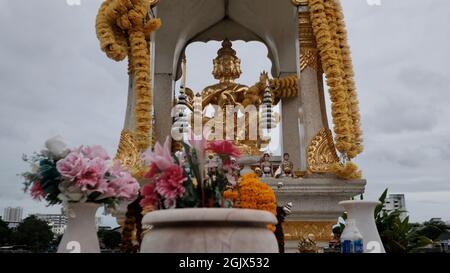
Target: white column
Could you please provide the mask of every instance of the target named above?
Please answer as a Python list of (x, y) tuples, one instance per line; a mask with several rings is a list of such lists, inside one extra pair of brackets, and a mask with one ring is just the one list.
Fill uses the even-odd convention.
[[(305, 155), (302, 140), (302, 124), (301, 117), (299, 113), (301, 109), (301, 95), (294, 98), (282, 99), (281, 104), (281, 123), (282, 145), (282, 156), (285, 152), (290, 154), (290, 159), (294, 165), (294, 171), (298, 170), (302, 170), (306, 169)], [(287, 76), (294, 74), (297, 74), (297, 72), (285, 72), (280, 74), (280, 77)]]
[(174, 82), (172, 78), (172, 74), (164, 73), (156, 73), (154, 76), (154, 87), (153, 94), (154, 116), (155, 122), (154, 126), (156, 141), (162, 143), (165, 141), (166, 137), (170, 135), (171, 131), (172, 121), (171, 112), (173, 105), (173, 100), (172, 96), (174, 87)]

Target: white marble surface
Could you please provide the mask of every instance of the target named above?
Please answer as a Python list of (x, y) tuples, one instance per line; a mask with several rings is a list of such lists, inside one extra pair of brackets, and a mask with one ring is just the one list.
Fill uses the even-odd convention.
[(141, 246), (141, 253), (274, 253), (278, 252), (278, 247), (276, 239), (273, 233), (265, 226), (268, 224), (276, 224), (276, 217), (269, 212), (244, 209), (213, 209), (184, 209), (164, 210), (152, 212), (144, 216), (143, 221), (143, 225), (153, 225), (153, 227), (144, 237)]
[[(278, 179), (272, 178), (262, 178), (262, 181), (270, 185), (276, 194), (278, 205), (283, 205), (289, 202), (293, 203), (292, 213), (287, 219), (287, 221), (337, 221), (337, 218), (343, 213), (343, 208), (337, 204), (342, 201), (351, 199), (351, 197), (357, 196), (364, 192), (366, 180), (354, 180), (350, 181), (333, 178), (305, 178), (301, 179), (285, 178)], [(277, 187), (280, 181), (284, 185), (280, 188)]]
[(227, 222), (246, 223), (266, 225), (267, 224), (276, 224), (277, 220), (274, 215), (265, 211), (248, 209), (238, 209), (216, 208), (185, 208), (183, 209), (159, 210), (146, 214), (143, 219), (142, 223), (153, 225), (173, 223), (184, 222)]
[(57, 250), (58, 253), (100, 253), (99, 241), (97, 234), (95, 219), (95, 215), (100, 205), (95, 203), (68, 203), (68, 224)]

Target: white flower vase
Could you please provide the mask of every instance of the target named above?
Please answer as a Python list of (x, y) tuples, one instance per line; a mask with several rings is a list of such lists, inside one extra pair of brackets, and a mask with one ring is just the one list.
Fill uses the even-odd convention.
[(377, 229), (374, 214), (376, 206), (381, 203), (377, 201), (352, 200), (350, 201), (343, 201), (338, 204), (343, 206), (348, 215), (347, 214), (347, 219), (353, 219), (355, 222), (358, 229), (363, 237), (364, 253), (385, 253), (385, 250)]
[(159, 210), (145, 214), (142, 222), (144, 227), (152, 226), (151, 230), (144, 235), (141, 245), (141, 253), (278, 253), (278, 244), (275, 236), (273, 232), (267, 228), (267, 224), (276, 224), (277, 220), (275, 216), (269, 212), (260, 210), (242, 209), (210, 208), (187, 208), (183, 209), (177, 209)]
[(97, 236), (96, 221), (95, 215), (97, 210), (100, 206), (99, 204), (87, 202), (89, 203), (68, 203), (67, 208), (68, 220), (67, 227), (58, 248), (58, 253), (100, 253), (99, 241)]

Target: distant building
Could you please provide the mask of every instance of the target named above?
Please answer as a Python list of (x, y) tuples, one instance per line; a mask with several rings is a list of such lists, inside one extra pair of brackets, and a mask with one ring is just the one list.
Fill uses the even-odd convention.
[(10, 207), (8, 207), (4, 209), (4, 213), (2, 219), (3, 221), (7, 223), (9, 228), (15, 230), (23, 220), (23, 208), (21, 207), (14, 207), (16, 208)]
[(53, 233), (59, 235), (63, 234), (66, 228), (67, 224), (67, 216), (63, 214), (34, 214), (35, 217), (39, 219), (47, 222), (51, 228)]
[(444, 232), (434, 241), (440, 246), (441, 252), (448, 253), (450, 253), (450, 232), (448, 231)]
[(445, 224), (445, 222), (441, 219), (443, 218), (434, 217), (436, 218), (432, 218), (428, 221), (434, 223), (438, 223)]
[(23, 218), (22, 217), (23, 213), (23, 209), (22, 207), (18, 207), (14, 208), (12, 207), (8, 207), (4, 209), (4, 212), (2, 220), (6, 222), (14, 222), (18, 223), (22, 222)]
[(383, 205), (383, 210), (387, 212), (391, 212), (397, 210), (401, 210), (403, 211), (400, 216), (401, 219), (405, 219), (407, 215), (406, 209), (405, 196), (404, 194), (391, 194), (385, 199), (385, 203)]

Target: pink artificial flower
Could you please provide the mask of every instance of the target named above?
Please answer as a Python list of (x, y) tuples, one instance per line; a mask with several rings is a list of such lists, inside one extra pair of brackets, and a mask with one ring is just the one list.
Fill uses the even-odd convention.
[(191, 131), (190, 137), (189, 138), (189, 142), (194, 149), (197, 150), (199, 155), (204, 155), (206, 150), (207, 144), (207, 137), (206, 137), (202, 135), (196, 135)]
[(223, 169), (228, 172), (231, 173), (235, 171), (240, 169), (240, 168), (235, 159), (233, 159), (227, 158), (223, 160)]
[(32, 187), (31, 190), (31, 195), (33, 199), (39, 200), (43, 197), (45, 196), (45, 192), (41, 186), (40, 181), (35, 181), (37, 182), (34, 182)]
[(229, 183), (232, 187), (235, 187), (237, 184), (237, 180), (235, 176), (236, 175), (231, 174), (233, 173), (228, 173), (227, 172), (226, 177)]
[(222, 155), (233, 157), (237, 157), (236, 158), (240, 157), (240, 151), (233, 145), (231, 141), (225, 140), (214, 140), (216, 141), (209, 142), (208, 145), (208, 149), (212, 151), (217, 154)]
[(74, 151), (70, 153), (66, 157), (58, 161), (56, 165), (58, 171), (62, 176), (71, 179), (69, 180), (74, 180), (75, 178), (80, 176), (83, 172), (86, 164), (86, 160), (83, 157), (79, 152)]
[(75, 184), (79, 186), (84, 191), (90, 192), (99, 191), (105, 187), (100, 187), (104, 183), (106, 183), (105, 174), (108, 169), (105, 161), (100, 158), (94, 158), (93, 160), (89, 160), (84, 167), (82, 172), (75, 180)]
[(125, 175), (129, 173), (128, 169), (123, 167), (121, 161), (119, 160), (115, 160), (112, 165), (110, 169), (109, 168), (109, 172), (112, 176), (117, 177), (119, 177)]
[(140, 206), (143, 208), (150, 206), (155, 207), (157, 206), (159, 202), (159, 198), (157, 193), (156, 191), (156, 187), (155, 183), (147, 183), (142, 189), (141, 196), (142, 194), (143, 198), (140, 202)]
[(91, 159), (99, 158), (103, 160), (109, 160), (110, 158), (106, 151), (100, 146), (99, 145), (95, 145), (93, 146), (82, 146), (79, 148), (78, 148), (83, 155), (87, 158), (93, 160)]
[(112, 197), (116, 197), (118, 195), (116, 187), (111, 186), (111, 182), (109, 182), (106, 180), (102, 180), (97, 184), (97, 188), (94, 190), (103, 194), (98, 198), (99, 200), (108, 198)]
[(108, 186), (104, 195), (109, 195), (109, 197), (116, 197), (125, 199), (129, 201), (133, 200), (137, 197), (139, 189), (139, 185), (136, 179), (132, 177), (128, 170), (121, 165), (120, 161), (115, 161), (109, 171), (114, 178), (108, 183)]
[(135, 199), (137, 197), (139, 189), (139, 185), (137, 181), (128, 173), (126, 173), (126, 174), (113, 180), (109, 183), (111, 187), (115, 188), (116, 192), (116, 197), (125, 199), (130, 201)]
[(174, 162), (171, 153), (171, 144), (170, 137), (168, 136), (165, 141), (164, 145), (162, 146), (158, 143), (156, 143), (153, 153), (150, 149), (145, 152), (143, 156), (144, 160), (150, 163), (150, 164), (155, 163), (159, 170), (162, 171), (173, 165)]
[(175, 164), (174, 164), (169, 167), (163, 171), (162, 175), (156, 179), (156, 191), (162, 196), (167, 199), (174, 200), (184, 195), (185, 191), (184, 185), (183, 185), (187, 178), (183, 174), (183, 168)]
[(150, 180), (154, 178), (156, 174), (158, 174), (160, 172), (156, 164), (157, 163), (152, 163), (150, 166), (150, 168), (148, 172), (144, 175), (144, 179), (145, 178)]

